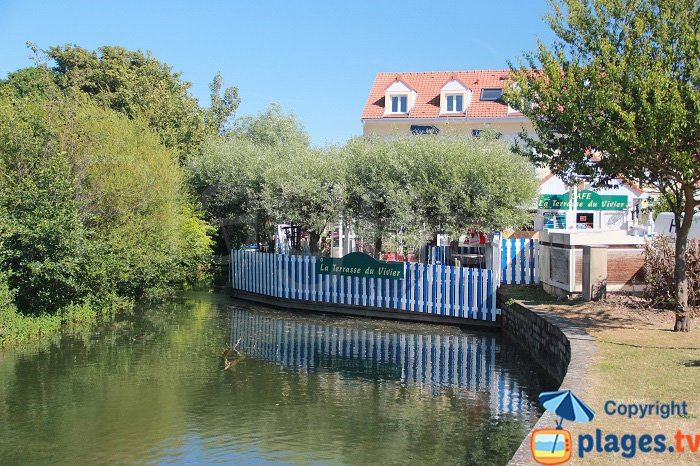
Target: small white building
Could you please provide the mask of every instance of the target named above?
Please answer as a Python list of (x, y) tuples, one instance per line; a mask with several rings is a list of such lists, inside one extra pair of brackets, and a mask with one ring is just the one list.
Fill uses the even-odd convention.
[[(619, 180), (616, 185), (605, 188), (592, 189), (583, 183), (573, 187), (568, 186), (558, 177), (551, 173), (540, 181), (540, 186), (537, 209), (534, 225), (534, 230), (565, 229), (598, 229), (629, 230), (633, 227), (638, 226), (640, 214), (640, 202), (649, 196), (639, 188), (623, 180)], [(569, 202), (573, 194), (578, 199), (574, 206)]]

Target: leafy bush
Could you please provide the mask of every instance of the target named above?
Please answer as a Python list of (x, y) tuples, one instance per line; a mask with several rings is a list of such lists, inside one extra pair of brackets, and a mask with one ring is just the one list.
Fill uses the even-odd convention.
[(210, 257), (209, 227), (199, 216), (189, 199), (183, 172), (175, 152), (166, 148), (144, 120), (134, 119), (99, 107), (84, 96), (22, 96), (4, 91), (0, 85), (0, 206), (0, 309), (2, 320), (0, 335), (1, 343), (25, 341), (33, 336), (58, 330), (63, 325), (91, 322), (103, 315), (109, 316), (128, 307), (137, 299), (163, 299), (186, 283), (200, 279), (205, 275)]
[[(659, 306), (673, 308), (675, 304), (674, 281), (674, 270), (675, 264), (673, 239), (667, 236), (656, 236), (645, 245), (644, 256), (644, 269), (646, 288), (645, 292), (646, 296), (654, 304)], [(688, 282), (688, 306), (700, 306), (700, 241), (690, 239), (686, 253), (686, 262)]]

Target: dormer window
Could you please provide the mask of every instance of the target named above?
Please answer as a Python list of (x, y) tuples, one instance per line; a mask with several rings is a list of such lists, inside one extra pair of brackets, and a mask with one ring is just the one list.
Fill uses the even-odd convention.
[(463, 112), (463, 104), (464, 94), (447, 94), (446, 97), (446, 111), (449, 112), (459, 112), (459, 113)]
[(391, 113), (407, 113), (407, 109), (408, 95), (395, 95), (391, 97)]
[(481, 92), (480, 101), (497, 101), (501, 99), (503, 92), (503, 88), (484, 88)]
[(446, 84), (445, 84), (441, 90), (440, 99), (440, 115), (459, 114), (464, 114), (468, 106), (471, 99), (471, 91), (456, 79), (453, 79)]
[(416, 93), (401, 80), (397, 79), (394, 83), (387, 88), (385, 92), (385, 115), (406, 115), (410, 112), (415, 102)]

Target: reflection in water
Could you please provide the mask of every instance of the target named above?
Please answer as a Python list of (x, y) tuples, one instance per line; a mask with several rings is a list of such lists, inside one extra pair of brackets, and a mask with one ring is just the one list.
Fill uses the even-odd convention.
[[(496, 334), (472, 335), (454, 328), (280, 312), (262, 308), (243, 308), (219, 294), (189, 293), (180, 301), (145, 309), (121, 321), (82, 334), (69, 335), (20, 351), (0, 353), (0, 464), (198, 464), (218, 462), (229, 464), (506, 464), (536, 418), (537, 375), (527, 371), (528, 364)], [(225, 346), (237, 343), (246, 356), (230, 370), (224, 370), (220, 355)]]
[[(535, 409), (525, 390), (507, 368), (517, 361), (506, 361), (502, 356), (496, 366), (496, 354), (502, 352), (497, 337), (491, 334), (425, 334), (355, 328), (325, 323), (317, 323), (312, 320), (294, 320), (247, 310), (236, 310), (231, 313), (231, 346), (238, 344), (241, 351), (255, 358), (279, 364), (286, 368), (307, 371), (327, 370), (339, 372), (350, 377), (390, 380), (429, 389), (434, 394), (446, 386), (489, 394), (491, 414), (496, 416), (506, 413), (521, 415), (530, 413)], [(517, 352), (501, 353), (517, 359)], [(533, 386), (528, 391), (536, 394)]]

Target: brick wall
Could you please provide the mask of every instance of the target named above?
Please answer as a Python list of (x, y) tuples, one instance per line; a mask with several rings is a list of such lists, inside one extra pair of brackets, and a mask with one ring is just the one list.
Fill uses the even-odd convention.
[[(633, 291), (633, 287), (643, 285), (643, 268), (644, 262), (643, 249), (639, 248), (621, 248), (609, 247), (607, 252), (608, 258), (607, 264), (608, 276), (607, 283), (609, 287), (614, 286), (616, 291), (617, 289)], [(577, 249), (575, 253), (576, 255), (576, 284), (580, 287), (582, 282), (583, 258), (583, 251)]]

